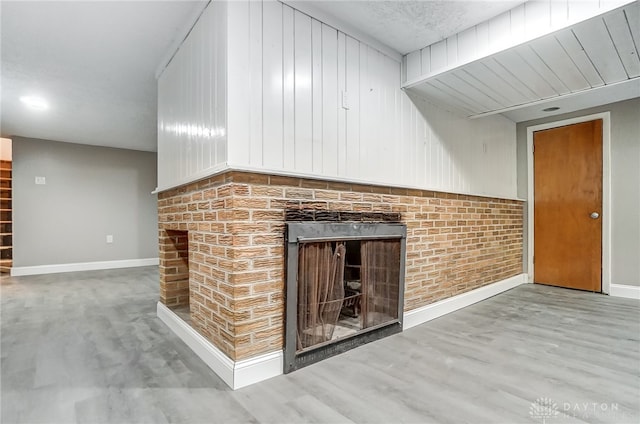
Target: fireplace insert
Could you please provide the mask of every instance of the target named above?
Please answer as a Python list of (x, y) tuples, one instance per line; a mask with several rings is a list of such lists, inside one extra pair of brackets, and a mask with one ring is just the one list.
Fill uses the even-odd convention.
[(287, 286), (284, 373), (289, 372), (371, 341), (399, 332), (402, 328), (405, 251), (406, 247), (406, 226), (397, 223), (351, 222), (289, 222), (287, 226)]

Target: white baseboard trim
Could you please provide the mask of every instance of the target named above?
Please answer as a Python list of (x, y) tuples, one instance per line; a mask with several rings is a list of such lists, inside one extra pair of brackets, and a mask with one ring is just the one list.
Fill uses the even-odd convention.
[(640, 286), (636, 286), (616, 284), (611, 284), (610, 286), (609, 295), (615, 297), (619, 297), (635, 299), (640, 300)]
[(266, 354), (239, 361), (234, 361), (212, 344), (161, 302), (157, 303), (157, 316), (215, 372), (228, 386), (234, 390), (283, 374), (283, 352), (281, 351)]
[(404, 313), (403, 322), (403, 330), (410, 328), (429, 321), (486, 299), (523, 284), (527, 283), (527, 274), (521, 274), (468, 292), (424, 306)]
[[(230, 387), (234, 390), (283, 374), (283, 352), (281, 351), (266, 354), (240, 361), (234, 361), (212, 344), (161, 302), (157, 302), (157, 316), (184, 342)], [(404, 314), (403, 329), (407, 329), (483, 300), (527, 282), (527, 274), (521, 274), (505, 280), (411, 311)]]
[(235, 362), (234, 375), (234, 381), (233, 390), (237, 389), (283, 374), (283, 362), (284, 358), (283, 351), (278, 351)]
[(143, 259), (117, 260), (111, 261), (89, 262), (80, 263), (60, 264), (32, 266), (16, 267), (11, 267), (11, 276), (20, 276), (46, 274), (71, 272), (82, 271), (103, 270), (110, 269), (137, 267), (159, 265), (159, 258), (145, 258)]

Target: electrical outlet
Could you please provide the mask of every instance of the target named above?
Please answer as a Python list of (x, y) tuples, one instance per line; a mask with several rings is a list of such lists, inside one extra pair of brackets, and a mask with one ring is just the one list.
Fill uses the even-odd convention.
[(107, 235), (106, 238), (106, 243), (113, 243), (113, 235)]
[(38, 185), (45, 185), (46, 183), (46, 178), (42, 176), (36, 176), (35, 179), (35, 184)]

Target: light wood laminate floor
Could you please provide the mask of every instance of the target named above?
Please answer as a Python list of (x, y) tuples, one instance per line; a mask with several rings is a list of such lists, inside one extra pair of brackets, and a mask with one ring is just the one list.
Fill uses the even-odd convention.
[[(537, 285), (525, 285), (399, 334), (291, 373), (233, 392), (155, 316), (159, 278), (156, 267), (7, 278), (1, 277), (1, 423), (234, 423), (341, 423), (543, 423), (589, 422), (596, 423), (640, 423), (640, 301)], [(548, 409), (531, 407), (538, 399), (551, 405)]]

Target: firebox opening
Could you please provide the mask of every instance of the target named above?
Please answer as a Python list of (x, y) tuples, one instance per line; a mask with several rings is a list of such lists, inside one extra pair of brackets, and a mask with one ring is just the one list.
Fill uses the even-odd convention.
[(287, 328), (285, 352), (285, 373), (362, 344), (401, 330), (402, 293), (404, 274), (405, 227), (401, 224), (375, 223), (350, 224), (322, 223), (289, 223), (287, 279)]

